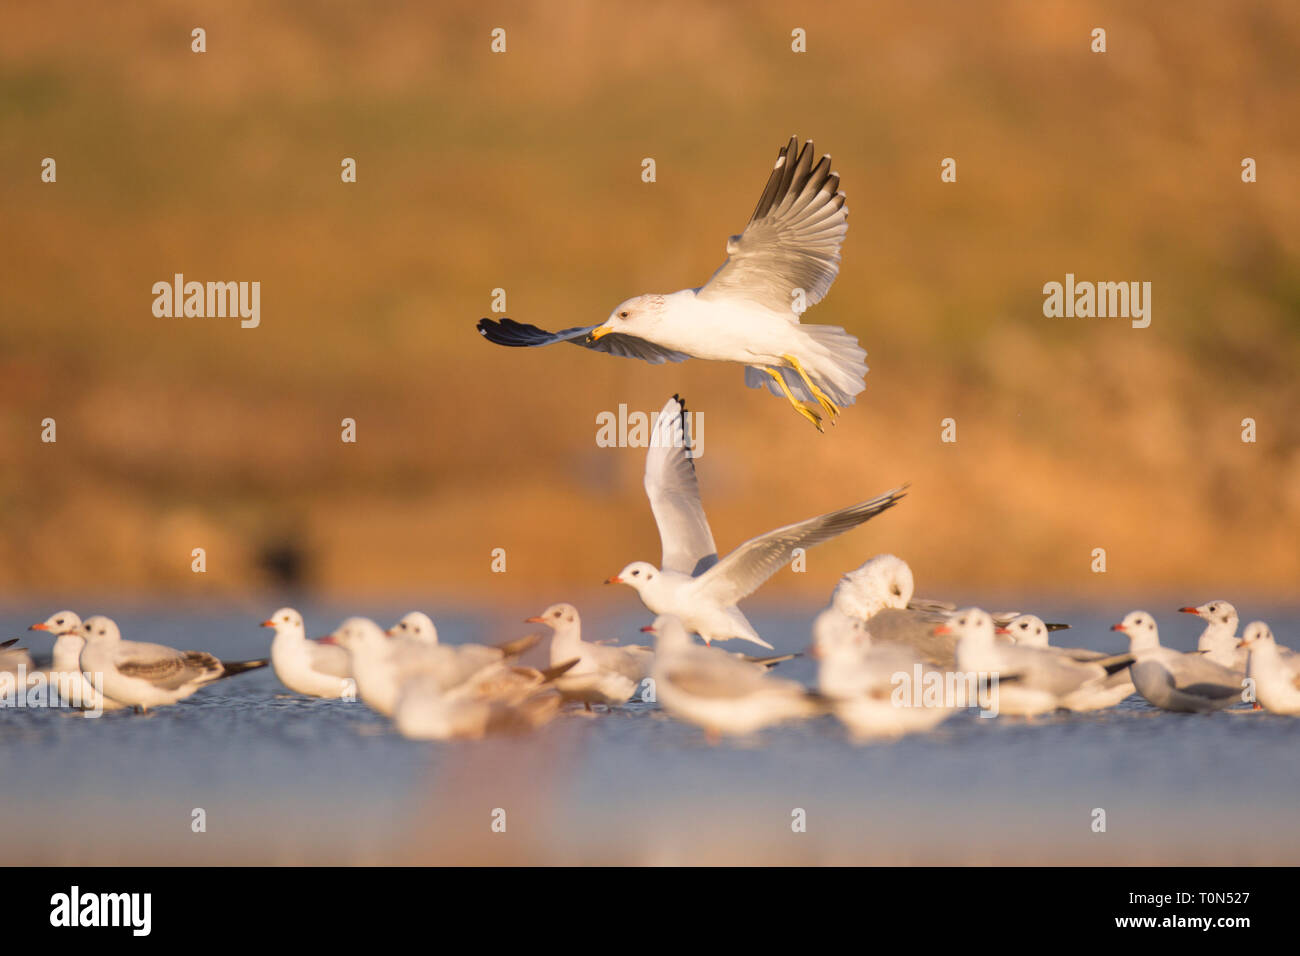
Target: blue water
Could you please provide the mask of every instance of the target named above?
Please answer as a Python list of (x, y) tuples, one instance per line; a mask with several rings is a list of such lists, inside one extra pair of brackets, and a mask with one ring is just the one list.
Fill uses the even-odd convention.
[[(572, 711), (529, 737), (447, 744), (406, 742), (359, 702), (309, 700), (286, 692), (268, 669), (219, 682), (179, 705), (144, 716), (121, 712), (90, 721), (55, 710), (0, 709), (0, 863), (739, 863), (1300, 863), (1300, 720), (1261, 713), (1193, 715), (1163, 714), (1135, 698), (1108, 712), (1036, 719), (956, 717), (931, 734), (887, 744), (855, 746), (831, 716), (711, 747), (700, 732), (640, 702), (592, 718)], [(265, 656), (270, 636), (255, 624), (282, 601), (237, 608), (87, 605), (76, 610), (111, 614), (129, 638), (211, 651), (225, 658)], [(446, 642), (508, 640), (531, 630), (519, 621), (538, 607), (446, 611), (428, 603)], [(1120, 650), (1124, 643), (1106, 629), (1131, 607), (1089, 610), (1039, 605), (1045, 616), (1074, 621), (1062, 644)], [(814, 607), (786, 611), (752, 603), (747, 609), (756, 626), (781, 650), (803, 649)], [(585, 607), (586, 634), (637, 642), (645, 613), (626, 602)], [(48, 653), (48, 639), (24, 628), (59, 608), (10, 604), (0, 610), (0, 639), (22, 635), (37, 656)], [(365, 613), (387, 625), (413, 604), (346, 608), (301, 604), (313, 633), (324, 633), (348, 613)], [(1159, 608), (1172, 603), (1152, 600), (1167, 646), (1193, 648), (1199, 622)], [(1244, 607), (1245, 619), (1264, 617), (1285, 644), (1300, 634), (1300, 610)], [(782, 675), (812, 683), (813, 664), (801, 659), (782, 666)], [(1105, 810), (1106, 832), (1092, 831), (1095, 809)], [(796, 809), (807, 817), (806, 833), (791, 831)], [(206, 832), (193, 832), (195, 810), (203, 810)]]

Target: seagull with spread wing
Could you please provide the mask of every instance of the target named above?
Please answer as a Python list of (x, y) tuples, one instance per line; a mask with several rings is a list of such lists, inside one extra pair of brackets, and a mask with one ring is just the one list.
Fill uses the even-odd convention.
[(854, 336), (837, 326), (801, 325), (800, 312), (824, 298), (839, 270), (841, 244), (847, 231), (847, 212), (838, 174), (831, 171), (829, 154), (814, 163), (814, 144), (792, 138), (781, 151), (744, 233), (728, 237), (727, 259), (704, 286), (668, 294), (643, 294), (620, 303), (603, 324), (552, 332), (510, 320), (481, 319), (477, 328), (486, 339), (502, 346), (527, 347), (567, 342), (618, 356), (638, 358), (654, 364), (695, 358), (742, 363), (748, 387), (767, 387), (773, 394), (784, 395), (795, 409), (821, 431), (824, 415), (833, 418), (864, 389), (865, 353)]
[(662, 568), (640, 561), (628, 565), (605, 583), (624, 583), (636, 590), (646, 607), (656, 614), (674, 616), (708, 643), (740, 638), (770, 649), (770, 645), (759, 636), (736, 605), (790, 561), (796, 548), (806, 549), (852, 529), (896, 504), (905, 494), (900, 487), (875, 498), (771, 531), (747, 541), (720, 561), (700, 498), (686, 421), (685, 402), (676, 395), (661, 410), (653, 430), (646, 464), (645, 487), (660, 534), (663, 549)]

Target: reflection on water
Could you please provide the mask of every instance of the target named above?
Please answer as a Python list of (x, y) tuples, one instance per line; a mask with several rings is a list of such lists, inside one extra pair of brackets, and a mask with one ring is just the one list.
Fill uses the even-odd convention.
[[(699, 862), (880, 863), (1300, 863), (1300, 827), (1293, 807), (1300, 788), (1300, 721), (1262, 713), (1191, 715), (1163, 714), (1134, 699), (1107, 713), (1028, 720), (960, 715), (932, 734), (885, 745), (854, 746), (831, 717), (771, 730), (752, 739), (710, 747), (699, 732), (665, 717), (653, 705), (635, 704), (592, 718), (570, 713), (530, 738), (427, 745), (401, 740), (361, 704), (292, 697), (267, 670), (233, 678), (148, 717), (120, 713), (89, 721), (54, 711), (0, 710), (0, 863), (362, 863), (517, 862), (673, 864)], [(163, 609), (117, 611), (126, 636), (242, 657), (265, 655), (269, 636), (254, 626), (276, 603), (237, 612)], [(506, 639), (528, 631), (515, 622), (536, 608), (437, 616), (445, 640)], [(804, 647), (812, 608), (797, 614), (751, 613), (756, 625), (783, 651)], [(1120, 648), (1106, 628), (1127, 607), (1085, 617), (1049, 607), (1043, 609), (1077, 622), (1070, 645)], [(588, 633), (634, 641), (643, 618), (622, 604), (610, 613), (589, 612)], [(56, 608), (10, 606), (0, 613), (0, 639), (18, 635)], [(388, 623), (410, 607), (304, 610), (318, 634), (355, 609)], [(1165, 643), (1185, 650), (1195, 644), (1196, 622), (1161, 613)], [(1246, 610), (1271, 621), (1284, 644), (1300, 634), (1300, 613)], [(802, 659), (783, 666), (785, 675), (811, 681), (812, 663)], [(1106, 833), (1091, 830), (1094, 807), (1106, 810)], [(793, 833), (794, 809), (806, 811), (807, 833)], [(196, 808), (205, 811), (206, 833), (191, 830)], [(505, 810), (505, 833), (491, 830), (496, 810)], [(49, 650), (37, 634), (28, 641), (38, 655)]]

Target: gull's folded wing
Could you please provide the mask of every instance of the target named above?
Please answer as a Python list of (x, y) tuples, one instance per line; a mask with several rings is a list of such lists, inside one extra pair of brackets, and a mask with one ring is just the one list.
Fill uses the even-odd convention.
[(314, 640), (308, 642), (308, 655), (312, 669), (320, 673), (341, 678), (348, 678), (352, 676), (350, 656), (344, 648), (336, 645), (326, 645)]
[(867, 501), (775, 530), (745, 542), (699, 578), (701, 590), (711, 599), (725, 605), (735, 604), (760, 586), (790, 560), (795, 548), (808, 548), (830, 539), (859, 525), (895, 505), (906, 494), (904, 486)]
[(644, 485), (660, 534), (663, 552), (661, 568), (697, 576), (717, 563), (716, 547), (702, 506), (687, 427), (685, 402), (675, 395), (662, 409), (655, 423), (647, 456)]
[(742, 234), (727, 239), (728, 259), (697, 294), (704, 299), (745, 298), (780, 312), (789, 312), (793, 322), (798, 318), (791, 309), (794, 289), (802, 289), (807, 306), (822, 300), (838, 273), (841, 246), (848, 228), (844, 194), (838, 191), (839, 175), (830, 171), (830, 155), (825, 155), (813, 166), (813, 143), (807, 140), (800, 151), (796, 136), (781, 151), (753, 215)]
[(621, 333), (609, 333), (594, 342), (588, 339), (588, 334), (599, 326), (578, 327), (552, 332), (530, 325), (516, 322), (508, 318), (497, 320), (484, 317), (477, 324), (478, 331), (490, 342), (509, 347), (536, 347), (562, 342), (567, 342), (597, 351), (623, 357), (633, 357), (655, 364), (684, 361), (689, 356), (637, 337)]
[(197, 680), (211, 680), (221, 675), (223, 669), (219, 659), (205, 652), (193, 651), (183, 652), (157, 645), (142, 644), (128, 649), (127, 654), (116, 662), (117, 669), (122, 675), (147, 681), (162, 689), (175, 690)]

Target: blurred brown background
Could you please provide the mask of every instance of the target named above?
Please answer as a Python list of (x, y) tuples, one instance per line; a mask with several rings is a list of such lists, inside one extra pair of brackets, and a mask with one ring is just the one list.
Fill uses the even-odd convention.
[[(0, 37), (0, 175), (6, 239), (0, 298), (0, 593), (111, 590), (144, 594), (233, 593), (293, 580), (333, 594), (444, 592), (476, 598), (587, 587), (634, 558), (659, 559), (657, 535), (641, 489), (642, 451), (597, 448), (595, 416), (620, 404), (651, 412), (677, 391), (706, 416), (702, 488), (719, 545), (913, 481), (913, 495), (892, 513), (810, 555), (809, 574), (782, 573), (764, 594), (820, 597), (841, 571), (884, 549), (910, 559), (922, 592), (995, 585), (1077, 592), (1183, 586), (1190, 601), (1251, 589), (1292, 595), (1300, 566), (1300, 271), (1297, 267), (1300, 7), (1293, 3), (738, 4), (569, 2), (541, 4), (179, 3), (10, 5)], [(852, 213), (839, 280), (807, 321), (847, 326), (870, 352), (866, 392), (825, 437), (774, 397), (743, 388), (740, 367), (701, 363), (656, 368), (567, 347), (507, 351), (482, 342), (473, 327), (502, 286), (513, 318), (552, 328), (600, 322), (623, 297), (701, 284), (722, 260), (726, 236), (743, 228), (779, 147), (794, 132), (833, 154)], [(1081, 279), (1153, 282), (1153, 325), (1136, 331), (1124, 320), (1044, 318), (1042, 285), (1069, 272)], [(151, 286), (179, 271), (191, 279), (261, 281), (261, 328), (241, 331), (235, 319), (155, 319)], [(491, 548), (507, 549), (508, 574), (489, 573)], [(958, 444), (939, 442), (941, 418), (958, 420)], [(341, 418), (358, 420), (358, 444), (339, 442)], [(207, 548), (208, 574), (190, 573), (191, 548)], [(1089, 572), (1092, 548), (1108, 549), (1108, 574)], [(359, 183), (340, 183), (342, 157), (356, 157)], [(940, 159), (957, 158), (958, 183), (940, 183)], [(58, 444), (40, 443), (40, 419), (57, 419)], [(1242, 157), (1258, 160), (1259, 183), (1240, 182)], [(39, 182), (44, 156), (58, 160), (58, 184)], [(505, 27), (509, 52), (492, 55), (489, 32)], [(1109, 52), (1091, 53), (1089, 32), (1106, 27)], [(808, 54), (790, 52), (792, 28), (808, 30)], [(206, 28), (208, 53), (190, 52), (192, 27)], [(1258, 444), (1240, 442), (1245, 416), (1258, 420)], [(639, 180), (645, 156), (657, 159), (658, 183)]]

